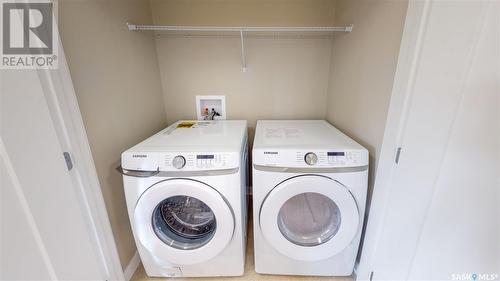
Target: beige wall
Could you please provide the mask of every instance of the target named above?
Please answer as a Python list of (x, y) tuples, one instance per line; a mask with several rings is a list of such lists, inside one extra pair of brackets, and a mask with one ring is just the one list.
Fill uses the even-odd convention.
[[(256, 119), (326, 119), (370, 149), (373, 168), (380, 149), (406, 9), (407, 1), (352, 0), (150, 0), (60, 0), (60, 29), (72, 76), (91, 146), (122, 264), (126, 266), (135, 251), (135, 247), (126, 211), (121, 177), (114, 169), (118, 164), (122, 151), (175, 120), (195, 118), (195, 95), (221, 94), (226, 96), (227, 115), (228, 119), (247, 119), (251, 128), (251, 138)], [(129, 32), (124, 23), (128, 21), (135, 23), (150, 23), (176, 25), (216, 25), (317, 26), (355, 24), (354, 32), (337, 36), (334, 40), (326, 38), (296, 38), (250, 37), (246, 39), (247, 73), (241, 70), (239, 37), (166, 36), (154, 38), (151, 33)]]
[(126, 266), (136, 250), (127, 213), (121, 177), (115, 169), (119, 164), (121, 152), (164, 127), (166, 123), (154, 39), (151, 34), (129, 32), (125, 25), (126, 21), (151, 22), (151, 13), (149, 1), (129, 0), (60, 0), (59, 13), (59, 26), (75, 89), (89, 139), (103, 194), (116, 242), (122, 266)]
[[(162, 79), (163, 91), (168, 122), (184, 119), (196, 118), (195, 109), (195, 95), (220, 94), (226, 96), (227, 119), (248, 119), (250, 128), (250, 139), (256, 119), (323, 119), (326, 113), (325, 103), (328, 85), (331, 49), (331, 39), (263, 38), (247, 37), (245, 41), (247, 57), (247, 73), (242, 72), (240, 54), (240, 37), (223, 38), (219, 37), (157, 37), (157, 49)], [(312, 26), (332, 25), (334, 21), (335, 0), (208, 0), (151, 0), (154, 24), (181, 25)]]
[(334, 24), (335, 0), (151, 0), (152, 6), (153, 17), (155, 24), (168, 25), (208, 25), (239, 26), (243, 25), (250, 26), (326, 26)]
[(407, 1), (401, 0), (338, 0), (335, 15), (337, 25), (354, 23), (354, 31), (348, 35), (336, 38), (333, 44), (332, 53), (332, 67), (328, 99), (327, 120), (344, 132), (358, 141), (370, 151), (370, 188), (371, 188), (382, 141), (393, 82), (399, 51), (407, 5)]
[(169, 123), (179, 119), (195, 118), (195, 95), (221, 94), (226, 96), (227, 119), (245, 119), (249, 121), (249, 126), (253, 128), (257, 119), (323, 119), (326, 112), (325, 104), (329, 75), (331, 39), (273, 39), (251, 38), (246, 39), (247, 63), (247, 72), (243, 73), (240, 61), (240, 45), (239, 38), (159, 38), (157, 42), (167, 118)]

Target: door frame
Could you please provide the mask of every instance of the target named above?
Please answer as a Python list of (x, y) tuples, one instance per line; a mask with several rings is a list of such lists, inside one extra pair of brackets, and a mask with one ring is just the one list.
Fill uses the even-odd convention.
[[(371, 202), (376, 202), (370, 209), (362, 253), (359, 265), (356, 270), (357, 280), (372, 280), (379, 240), (382, 234), (386, 211), (393, 188), (392, 184), (398, 165), (399, 155), (405, 149), (401, 147), (414, 92), (414, 87), (420, 62), (425, 37), (433, 4), (437, 2), (436, 0), (424, 0), (420, 1), (410, 0), (409, 1), (398, 60), (391, 97), (378, 167), (374, 186), (374, 190)], [(419, 217), (423, 217), (427, 214), (417, 213)], [(430, 204), (430, 200), (421, 204)], [(467, 56), (467, 60), (472, 59)]]
[(395, 160), (401, 152), (399, 148), (403, 139), (404, 128), (409, 110), (420, 56), (422, 50), (424, 37), (431, 5), (433, 0), (414, 1), (409, 0), (398, 59), (391, 96), (381, 150), (381, 154), (378, 163), (372, 198), (371, 202), (378, 202), (370, 206), (366, 232), (364, 238), (361, 258), (356, 271), (357, 280), (372, 280), (372, 266), (376, 259), (375, 255), (379, 238), (381, 234), (386, 207), (390, 194), (392, 178), (397, 166)]
[(110, 223), (88, 140), (66, 59), (61, 41), (59, 41), (58, 68), (53, 70), (41, 69), (37, 71), (57, 134), (62, 150), (69, 153), (74, 167), (68, 172), (74, 184), (82, 212), (85, 217), (89, 234), (95, 245), (95, 251), (101, 256), (103, 269), (107, 276), (107, 280), (125, 280), (124, 274), (119, 257)]

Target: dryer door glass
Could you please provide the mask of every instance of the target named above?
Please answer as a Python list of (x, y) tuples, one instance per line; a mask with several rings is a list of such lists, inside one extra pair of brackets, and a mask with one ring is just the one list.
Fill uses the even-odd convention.
[(187, 196), (173, 196), (162, 201), (157, 205), (153, 212), (152, 222), (155, 233), (162, 241), (168, 245), (178, 249), (189, 250), (198, 248), (208, 243), (213, 236), (217, 225), (214, 213), (205, 203), (193, 197)]
[(330, 198), (318, 193), (302, 193), (292, 197), (285, 202), (280, 209), (278, 216), (278, 227), (282, 234), (292, 243), (302, 246), (316, 246), (324, 243), (331, 239), (337, 232), (341, 223), (341, 216), (339, 208)]

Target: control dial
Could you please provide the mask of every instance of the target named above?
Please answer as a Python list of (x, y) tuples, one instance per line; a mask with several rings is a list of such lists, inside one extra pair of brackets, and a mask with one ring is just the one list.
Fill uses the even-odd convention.
[(306, 163), (306, 164), (311, 165), (311, 166), (316, 164), (318, 162), (318, 158), (316, 154), (311, 152), (305, 154), (304, 159)]
[(173, 167), (177, 168), (175, 169), (180, 169), (184, 167), (186, 163), (186, 161), (184, 157), (179, 155), (177, 156), (175, 156), (172, 162)]

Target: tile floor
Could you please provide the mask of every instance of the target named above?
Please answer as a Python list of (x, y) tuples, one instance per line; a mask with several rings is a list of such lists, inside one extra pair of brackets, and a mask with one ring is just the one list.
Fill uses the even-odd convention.
[[(282, 281), (288, 280), (295, 281), (314, 281), (312, 280), (325, 281), (329, 280), (336, 281), (354, 281), (353, 276), (343, 277), (319, 277), (297, 276), (264, 275), (256, 273), (254, 270), (253, 241), (253, 235), (252, 222), (250, 219), (249, 223), (247, 249), (247, 254), (245, 268), (245, 273), (243, 276), (235, 277), (221, 277), (199, 278), (170, 278), (167, 280), (198, 281), (205, 281), (203, 280), (212, 281), (218, 280), (237, 281), (241, 280), (250, 281)], [(131, 281), (144, 281), (151, 280), (149, 281), (162, 280), (162, 278), (153, 278), (147, 276), (142, 265), (142, 263), (132, 277)]]

